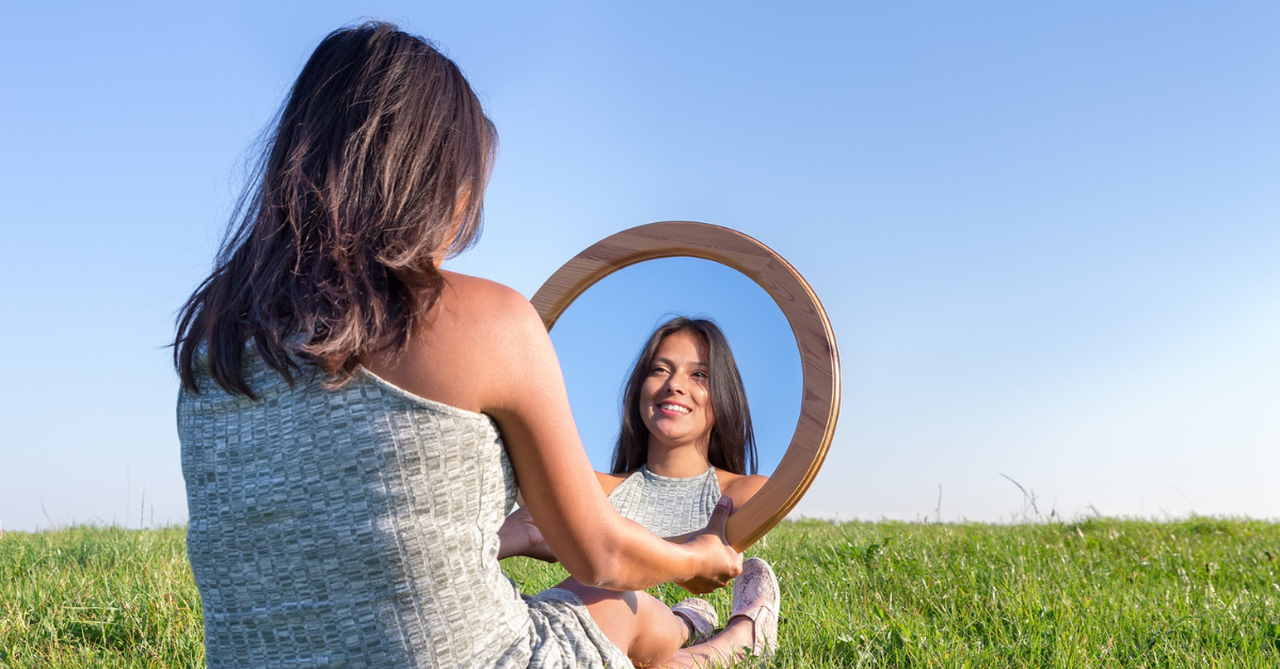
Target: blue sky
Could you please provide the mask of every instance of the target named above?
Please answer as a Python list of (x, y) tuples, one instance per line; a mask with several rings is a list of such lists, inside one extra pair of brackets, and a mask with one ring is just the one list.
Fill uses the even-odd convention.
[[(807, 277), (829, 311), (842, 351), (845, 405), (827, 465), (797, 512), (819, 517), (1004, 520), (1025, 516), (1023, 495), (1002, 473), (1035, 492), (1041, 512), (1169, 517), (1194, 513), (1280, 517), (1273, 475), (1280, 467), (1280, 9), (1272, 3), (797, 3), (646, 3), (642, 5), (485, 3), (327, 2), (256, 4), (232, 2), (203, 7), (166, 4), (30, 3), (7, 10), (12, 31), (0, 45), (5, 140), (0, 148), (0, 220), (9, 253), (0, 268), (0, 344), (8, 353), (0, 406), (0, 521), (9, 530), (82, 523), (161, 524), (186, 518), (173, 413), (177, 385), (165, 350), (176, 309), (207, 271), (255, 141), (311, 49), (327, 31), (365, 16), (389, 19), (435, 40), (463, 68), (499, 129), (501, 145), (481, 243), (449, 266), (507, 283), (529, 297), (558, 266), (590, 243), (620, 229), (656, 220), (700, 220), (740, 229), (776, 249)], [(565, 370), (625, 365), (627, 344), (610, 353), (564, 343)], [(763, 335), (764, 326), (732, 340), (768, 368), (792, 354)], [(608, 439), (608, 409), (574, 401), (588, 442)], [(752, 410), (769, 431), (786, 422), (790, 404), (761, 395)], [(746, 293), (704, 310), (728, 321), (757, 304)], [(705, 280), (679, 269), (662, 290), (681, 296)], [(759, 387), (787, 386), (765, 371)]]

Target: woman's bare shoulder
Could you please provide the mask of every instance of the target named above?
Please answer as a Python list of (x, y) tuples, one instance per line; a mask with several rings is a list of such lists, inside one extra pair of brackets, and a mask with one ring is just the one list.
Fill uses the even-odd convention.
[(493, 281), (451, 272), (441, 272), (446, 283), (437, 300), (415, 328), (403, 350), (373, 355), (363, 363), (374, 373), (393, 383), (422, 396), (473, 411), (484, 411), (495, 403), (503, 401), (513, 382), (517, 383), (531, 360), (551, 345), (536, 310), (515, 290)]
[(614, 474), (599, 472), (595, 472), (603, 490), (606, 495), (610, 493), (628, 477), (631, 473)]
[(503, 284), (484, 278), (442, 270), (441, 274), (446, 284), (441, 294), (441, 303), (456, 313), (464, 313), (502, 318), (527, 318), (531, 316), (541, 322), (528, 300), (515, 290)]
[(475, 350), (483, 350), (492, 355), (502, 355), (511, 344), (533, 345), (540, 344), (547, 335), (541, 319), (529, 301), (514, 289), (487, 279), (450, 272), (442, 272), (446, 283), (434, 312), (428, 316), (427, 329), (438, 328), (438, 335), (455, 337)]
[(739, 508), (754, 496), (768, 480), (768, 477), (761, 475), (741, 475), (717, 469), (716, 474), (722, 493), (730, 496), (734, 501), (735, 508)]

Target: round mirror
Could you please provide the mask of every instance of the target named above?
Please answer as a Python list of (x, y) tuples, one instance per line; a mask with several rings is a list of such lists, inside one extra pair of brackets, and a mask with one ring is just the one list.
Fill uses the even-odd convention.
[[(793, 338), (779, 356), (784, 358), (798, 354), (802, 376), (798, 402), (799, 414), (787, 446), (779, 458), (769, 445), (761, 448), (761, 472), (770, 476), (767, 484), (729, 518), (726, 537), (739, 552), (745, 550), (778, 523), (798, 502), (820, 467), (833, 436), (838, 414), (840, 385), (837, 347), (829, 320), (809, 285), (786, 261), (760, 242), (728, 228), (693, 222), (665, 222), (641, 226), (612, 235), (577, 255), (547, 280), (531, 300), (551, 332), (567, 309), (589, 288), (624, 268), (660, 258), (692, 258), (712, 261), (733, 269), (764, 290), (784, 315)], [(613, 405), (604, 415), (617, 416), (617, 390), (643, 340), (665, 316), (689, 315), (729, 321), (727, 304), (701, 306), (685, 302), (694, 313), (683, 313), (682, 299), (671, 300), (671, 292), (653, 308), (662, 310), (655, 316), (639, 311), (639, 333), (632, 334), (626, 325), (605, 319), (585, 328), (596, 337), (615, 335), (621, 339), (614, 346), (622, 350), (630, 340), (629, 358), (617, 373), (601, 366), (604, 379), (614, 372), (614, 387), (601, 395)], [(764, 398), (751, 397), (753, 383), (746, 380), (748, 371), (742, 370), (757, 425), (767, 429), (773, 418), (761, 420), (768, 411)], [(599, 442), (609, 426), (588, 426), (583, 439)], [(561, 358), (568, 355), (560, 346), (571, 346), (572, 332), (568, 341), (556, 343)], [(649, 270), (637, 268), (640, 272), (664, 270), (663, 263), (654, 263)], [(741, 355), (730, 331), (725, 330), (736, 355)], [(582, 310), (584, 319), (591, 319), (590, 308)], [(590, 450), (597, 451), (600, 444), (588, 443)], [(720, 296), (732, 303), (739, 297)], [(609, 291), (602, 291), (601, 300), (607, 300)], [(612, 304), (612, 309), (623, 309), (626, 305)], [(763, 435), (758, 434), (758, 442), (764, 446)], [(593, 457), (598, 469), (604, 463)]]

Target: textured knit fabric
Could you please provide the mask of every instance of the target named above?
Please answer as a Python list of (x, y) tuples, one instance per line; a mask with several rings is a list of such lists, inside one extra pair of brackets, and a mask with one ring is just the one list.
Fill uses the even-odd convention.
[(497, 531), (515, 498), (514, 476), (495, 426), (489, 417), (417, 397), (362, 371), (339, 389), (326, 389), (315, 371), (291, 386), (251, 353), (246, 353), (246, 371), (260, 401), (226, 394), (202, 372), (200, 394), (181, 393), (178, 404), (178, 425), (189, 508), (188, 553), (203, 603), (207, 665), (211, 667), (330, 667), (363, 668), (442, 667), (630, 667), (624, 654), (603, 636), (576, 595), (556, 589), (525, 599), (499, 569)]
[(701, 475), (687, 478), (674, 478), (657, 475), (642, 466), (612, 490), (608, 497), (615, 509), (624, 517), (639, 523), (661, 537), (672, 537), (704, 528), (721, 496), (720, 489), (714, 466)]

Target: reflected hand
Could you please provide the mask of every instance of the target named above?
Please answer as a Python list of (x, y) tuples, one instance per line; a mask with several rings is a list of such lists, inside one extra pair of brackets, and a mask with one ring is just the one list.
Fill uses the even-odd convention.
[(520, 555), (552, 563), (559, 561), (546, 543), (542, 534), (534, 522), (531, 515), (526, 507), (520, 507), (508, 516), (499, 530), (500, 545), (498, 559)]
[(705, 594), (728, 585), (742, 570), (742, 556), (730, 546), (725, 538), (725, 524), (733, 509), (732, 499), (726, 495), (722, 495), (706, 527), (690, 536), (684, 544), (702, 555), (704, 565), (701, 574), (685, 582), (676, 583), (693, 594)]

